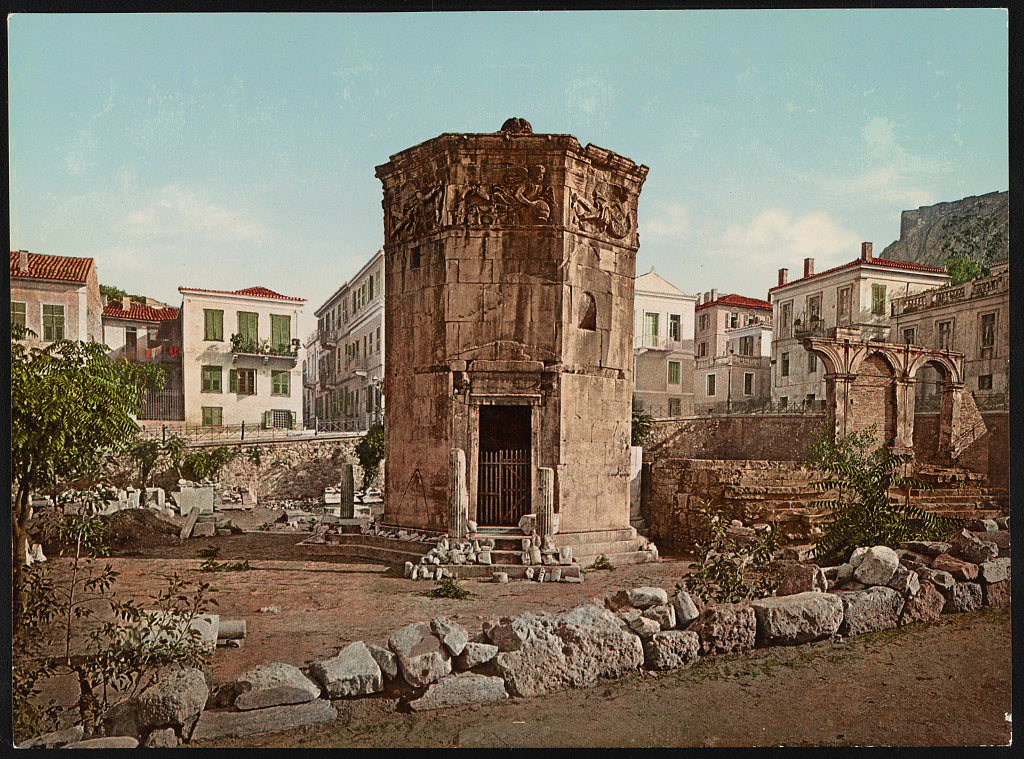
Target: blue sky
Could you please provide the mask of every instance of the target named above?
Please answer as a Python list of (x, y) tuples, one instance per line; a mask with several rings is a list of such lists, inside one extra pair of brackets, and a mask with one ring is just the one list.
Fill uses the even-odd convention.
[(312, 312), (382, 245), (381, 187), (373, 171), (392, 154), (446, 132), (492, 132), (510, 115), (528, 119), (536, 132), (569, 133), (651, 167), (640, 200), (638, 274), (654, 268), (686, 293), (716, 289), (763, 298), (783, 265), (796, 272), (809, 255), (819, 270), (856, 258), (860, 241), (874, 241), (876, 253), (898, 237), (901, 210), (1008, 188), (1007, 13), (996, 9), (335, 14), (14, 15), (8, 19), (11, 249), (96, 258), (101, 281), (178, 305), (177, 286), (237, 289), (257, 284), (308, 300), (303, 332), (313, 328)]

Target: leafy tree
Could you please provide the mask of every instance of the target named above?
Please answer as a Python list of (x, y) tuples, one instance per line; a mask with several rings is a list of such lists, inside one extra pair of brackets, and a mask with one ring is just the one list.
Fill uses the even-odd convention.
[(13, 557), (13, 587), (17, 590), (14, 617), (16, 625), (26, 600), (23, 572), (31, 497), (34, 492), (82, 478), (96, 477), (115, 453), (126, 450), (135, 438), (138, 428), (133, 418), (142, 405), (144, 389), (162, 386), (164, 373), (158, 367), (110, 360), (103, 345), (63, 340), (42, 347), (30, 347), (16, 341), (28, 331), (12, 330), (11, 350), (11, 470), (15, 493), (12, 515)]
[(632, 407), (631, 430), (630, 446), (641, 446), (649, 434), (653, 423), (653, 419), (650, 414), (644, 411), (640, 402), (634, 399)]
[[(830, 515), (815, 548), (815, 558), (829, 564), (845, 562), (855, 547), (885, 545), (895, 548), (903, 541), (940, 539), (956, 529), (957, 521), (937, 517), (910, 503), (910, 489), (929, 489), (929, 484), (901, 473), (912, 460), (910, 455), (893, 453), (887, 445), (874, 446), (874, 428), (836, 439), (830, 427), (822, 425), (807, 453), (805, 466), (826, 476), (814, 484), (815, 489), (824, 492), (835, 491), (835, 497), (814, 502), (815, 506), (828, 508)], [(905, 499), (893, 503), (893, 490), (905, 490)]]
[(945, 267), (953, 285), (990, 275), (989, 264), (1008, 258), (1008, 244), (1006, 234), (997, 217), (972, 214), (958, 214), (947, 219), (943, 224), (943, 235), (942, 249), (945, 256)]
[(183, 455), (179, 454), (177, 459), (172, 458), (181, 475), (186, 479), (193, 480), (213, 479), (222, 468), (233, 459), (235, 452), (225, 446), (220, 446), (210, 451), (196, 450)]
[(355, 446), (354, 451), (363, 472), (363, 489), (368, 488), (378, 474), (380, 463), (384, 458), (386, 453), (384, 428), (382, 422), (375, 422)]
[(149, 483), (151, 475), (159, 461), (165, 457), (176, 463), (180, 462), (184, 451), (185, 441), (177, 436), (172, 436), (167, 441), (162, 443), (156, 440), (146, 439), (136, 439), (130, 445), (127, 452), (129, 459), (139, 468), (140, 488), (140, 506), (145, 507), (147, 496), (146, 489)]
[(128, 296), (131, 301), (145, 304), (147, 298), (142, 295), (129, 295), (126, 291), (115, 286), (100, 284), (99, 287), (101, 295), (105, 297), (107, 301), (119, 301)]

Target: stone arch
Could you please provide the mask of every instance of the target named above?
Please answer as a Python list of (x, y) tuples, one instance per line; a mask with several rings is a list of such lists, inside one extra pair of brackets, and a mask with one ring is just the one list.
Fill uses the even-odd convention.
[(873, 358), (883, 361), (892, 377), (899, 376), (903, 368), (902, 363), (894, 353), (890, 346), (880, 346), (867, 343), (862, 351), (861, 351), (851, 359), (850, 373), (859, 374), (864, 363)]

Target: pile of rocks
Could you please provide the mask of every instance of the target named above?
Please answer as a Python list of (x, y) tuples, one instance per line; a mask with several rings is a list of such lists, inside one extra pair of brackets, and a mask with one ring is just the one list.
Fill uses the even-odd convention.
[(459, 539), (442, 537), (435, 540), (437, 544), (421, 557), (419, 565), (415, 565), (411, 562), (405, 562), (404, 575), (407, 579), (440, 579), (453, 576), (448, 566), (471, 564), (492, 565), (492, 551), (496, 542), (492, 539)]

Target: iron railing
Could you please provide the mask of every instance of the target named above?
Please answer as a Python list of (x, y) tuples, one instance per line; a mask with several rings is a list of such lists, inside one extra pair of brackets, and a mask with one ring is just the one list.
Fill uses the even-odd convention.
[(516, 526), (523, 515), (530, 512), (530, 451), (526, 449), (480, 451), (477, 516), (479, 524), (495, 526)]

